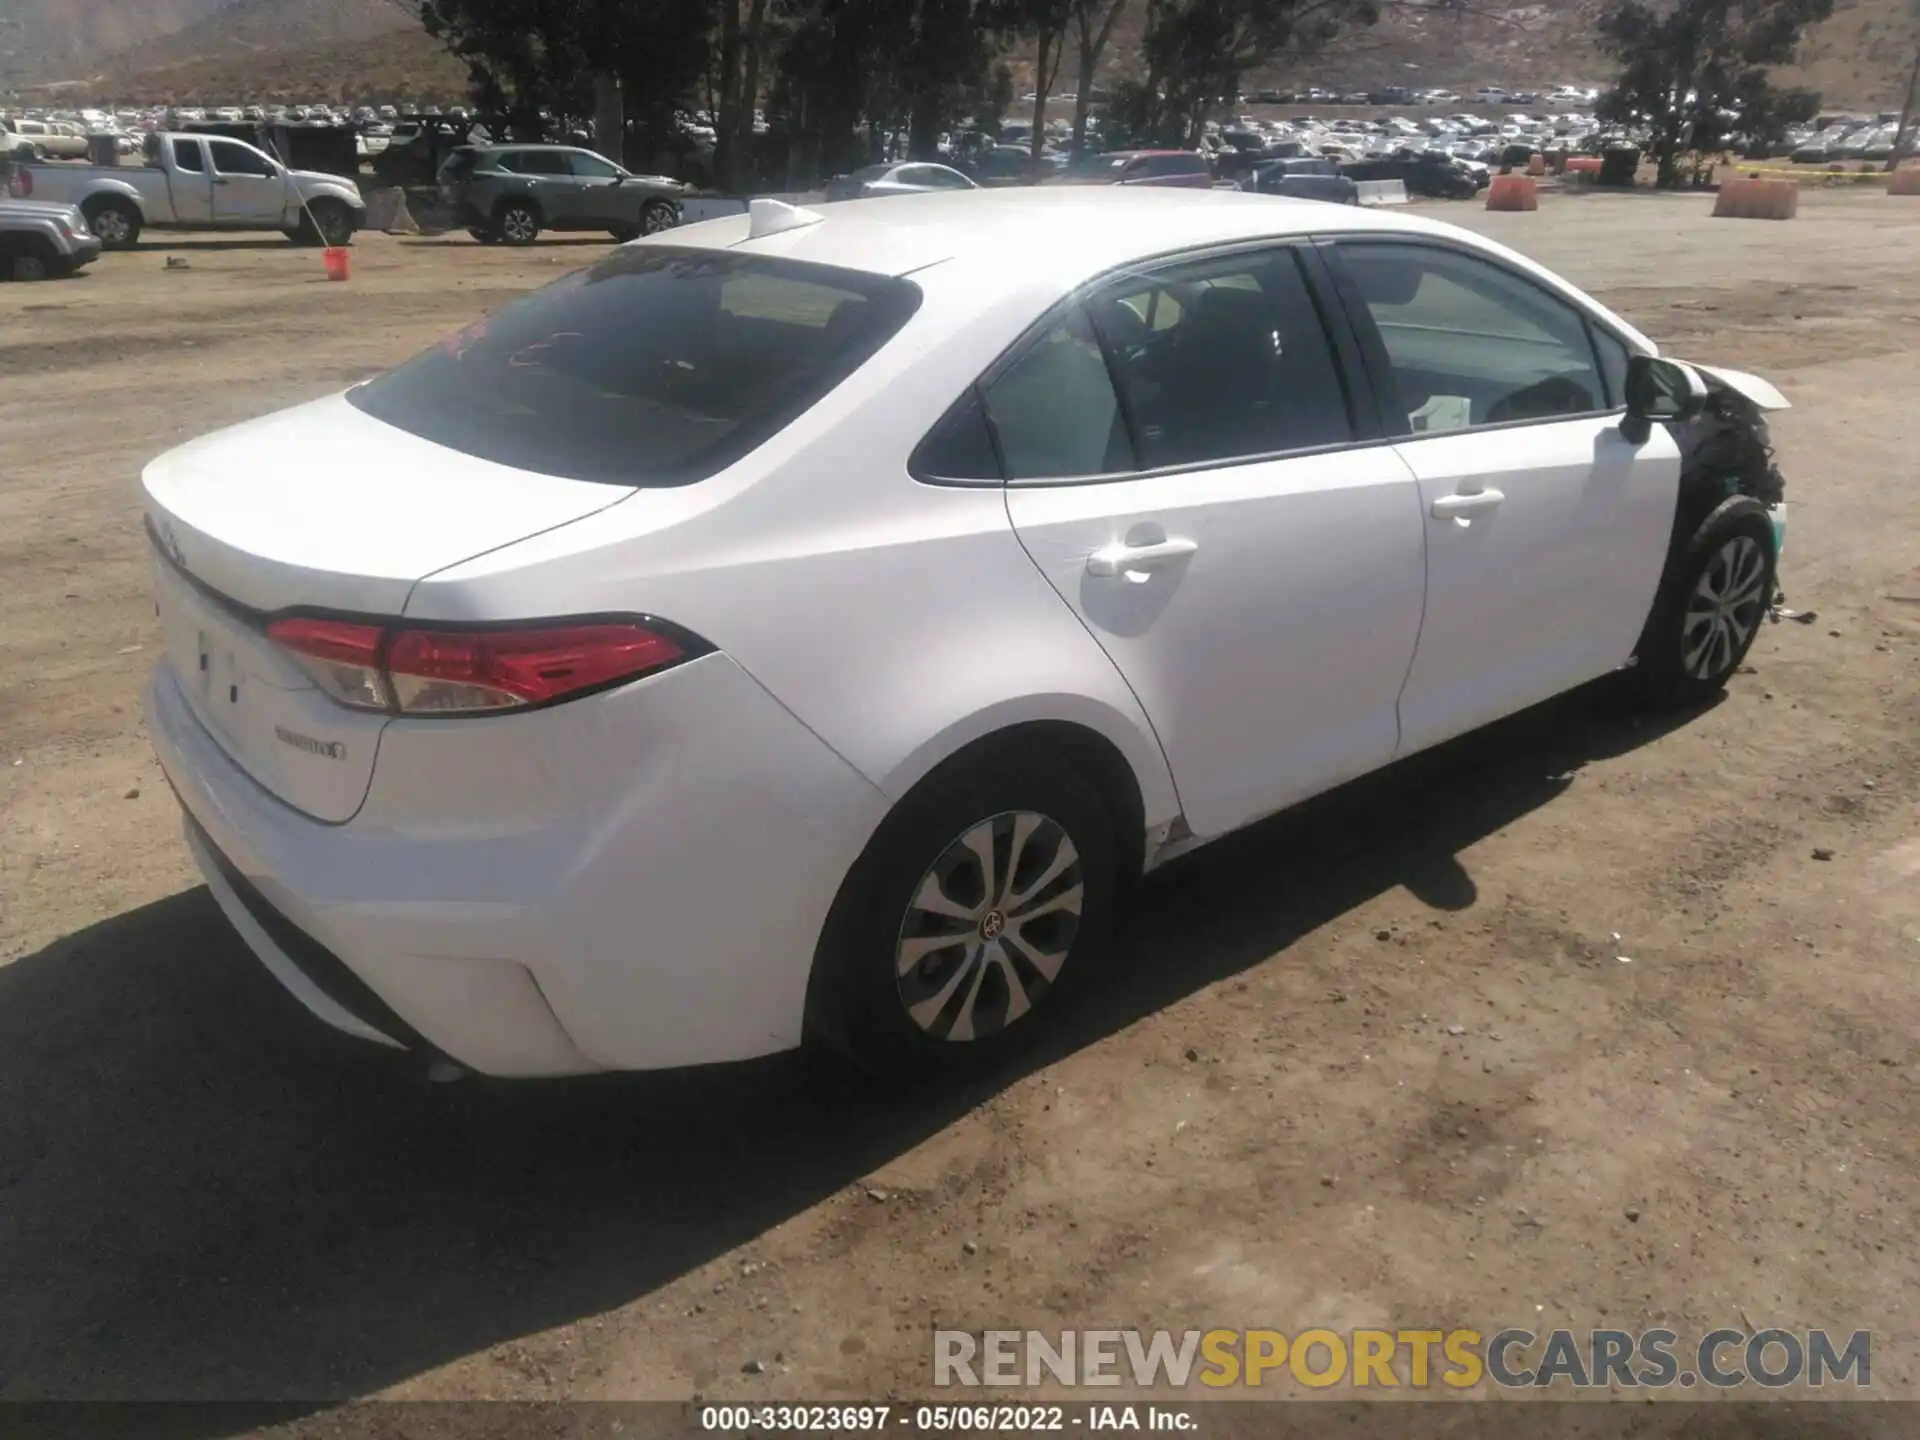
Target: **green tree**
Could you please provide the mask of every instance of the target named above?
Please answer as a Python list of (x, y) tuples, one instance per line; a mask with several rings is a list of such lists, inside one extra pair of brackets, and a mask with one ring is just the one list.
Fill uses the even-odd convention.
[(1805, 29), (1830, 15), (1834, 0), (1677, 0), (1657, 8), (1646, 0), (1620, 0), (1600, 18), (1600, 41), (1622, 66), (1618, 79), (1597, 110), (1603, 119), (1648, 130), (1648, 149), (1658, 168), (1657, 184), (1668, 188), (1680, 184), (1682, 156), (1717, 154), (1734, 131), (1763, 132), (1780, 127), (1788, 115), (1805, 109), (1810, 92), (1781, 92), (1771, 84), (1769, 69), (1792, 61)]
[(620, 132), (631, 124), (644, 148), (656, 151), (672, 139), (676, 111), (690, 105), (707, 60), (718, 15), (714, 0), (420, 0), (422, 26), (468, 64), (473, 97), (484, 112), (506, 120), (523, 133), (539, 133), (546, 113), (571, 122), (592, 115), (608, 117), (614, 133), (601, 135), (598, 142), (617, 159), (624, 158)]
[(1346, 26), (1372, 24), (1378, 17), (1378, 0), (1147, 0), (1147, 22), (1143, 43), (1148, 75), (1133, 97), (1143, 138), (1187, 145), (1197, 144), (1209, 110), (1236, 102), (1246, 73), (1270, 65), (1279, 55), (1312, 53)]
[[(1914, 125), (1916, 104), (1920, 104), (1920, 33), (1915, 34), (1915, 54), (1902, 96), (1902, 104), (1895, 136), (1895, 142), (1885, 168), (1891, 174), (1914, 149)], [(1920, 32), (1920, 0), (1912, 0), (1909, 10), (1916, 32)]]
[(1083, 153), (1099, 65), (1108, 47), (1117, 21), (1132, 0), (1071, 0), (1078, 65), (1077, 84), (1071, 153), (1076, 159)]

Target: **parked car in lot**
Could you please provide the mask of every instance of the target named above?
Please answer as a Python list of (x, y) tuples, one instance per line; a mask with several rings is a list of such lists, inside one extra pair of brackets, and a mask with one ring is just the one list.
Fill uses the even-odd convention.
[(0, 198), (0, 278), (19, 281), (30, 281), (67, 276), (93, 262), (101, 252), (101, 240), (89, 233), (84, 217), (71, 205)]
[(1613, 672), (1661, 705), (1711, 697), (1743, 661), (1773, 596), (1779, 487), (1760, 410), (1786, 404), (1765, 381), (1667, 360), (1631, 325), (1535, 263), (1478, 236), (1414, 216), (1244, 196), (1042, 188), (795, 209), (775, 203), (626, 246), (354, 389), (197, 440), (152, 462), (142, 480), (164, 649), (147, 697), (148, 726), (214, 898), (275, 977), (339, 1029), (502, 1076), (645, 1068), (745, 1058), (815, 1041), (905, 1071), (989, 1056), (1037, 1031), (1103, 974), (1098, 949), (1123, 887), (1144, 870), (1373, 769)]
[(1366, 159), (1345, 165), (1344, 173), (1353, 180), (1402, 181), (1409, 195), (1420, 198), (1472, 199), (1488, 181), (1487, 167), (1453, 159), (1445, 154), (1422, 152), (1417, 154)]
[(1213, 174), (1205, 157), (1197, 152), (1180, 151), (1135, 150), (1112, 152), (1085, 157), (1057, 179), (1059, 184), (1145, 186), (1210, 189), (1213, 184)]
[(829, 181), (824, 192), (829, 201), (903, 194), (972, 189), (979, 188), (972, 179), (949, 166), (920, 162), (870, 166)]
[(1355, 181), (1342, 173), (1339, 163), (1325, 158), (1282, 158), (1258, 161), (1241, 187), (1259, 194), (1344, 204), (1359, 204), (1359, 194)]
[(0, 119), (0, 153), (24, 159), (83, 159), (88, 153), (87, 131), (79, 125), (69, 122), (22, 119)]
[(131, 249), (146, 228), (201, 230), (280, 230), (296, 242), (347, 245), (365, 219), (365, 204), (355, 183), (340, 176), (291, 169), (254, 147), (237, 140), (191, 134), (156, 133), (148, 136), (145, 165), (110, 167), (60, 164), (15, 166), (11, 189), (17, 197), (72, 204), (82, 211), (90, 229), (109, 250)]
[(483, 243), (532, 244), (542, 231), (604, 231), (623, 241), (669, 229), (681, 222), (679, 198), (689, 187), (663, 176), (637, 176), (594, 152), (576, 147), (549, 145), (464, 146), (448, 155), (439, 172), (440, 197), (475, 238)]

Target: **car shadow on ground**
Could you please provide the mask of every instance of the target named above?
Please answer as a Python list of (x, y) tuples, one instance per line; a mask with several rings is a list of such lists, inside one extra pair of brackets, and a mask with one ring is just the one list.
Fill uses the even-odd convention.
[[(389, 1385), (473, 1351), (630, 1302), (757, 1236), (906, 1151), (1014, 1079), (1283, 950), (1294, 940), (1396, 885), (1449, 912), (1472, 905), (1476, 887), (1457, 857), (1476, 842), (1559, 795), (1582, 763), (1638, 747), (1690, 717), (1636, 718), (1601, 693), (1586, 691), (1384, 772), (1170, 866), (1148, 882), (1124, 925), (1112, 983), (1092, 988), (1052, 1043), (1005, 1072), (914, 1094), (859, 1093), (819, 1082), (789, 1059), (696, 1072), (541, 1083), (424, 1084), (418, 1062), (332, 1035), (289, 1001), (251, 959), (202, 888), (105, 920), (0, 970), (0, 1248), (8, 1273), (0, 1294), (0, 1400), (62, 1397), (287, 1401), (313, 1407)], [(210, 1419), (202, 1433), (233, 1433), (234, 1421)]]
[(111, 256), (156, 255), (174, 253), (207, 253), (264, 250), (294, 251), (308, 250), (317, 254), (320, 247), (298, 243), (279, 235), (233, 238), (186, 237), (177, 235), (157, 236), (147, 235), (129, 249), (106, 252)]
[(617, 243), (608, 235), (601, 233), (582, 235), (563, 235), (543, 234), (530, 246), (514, 247), (503, 244), (486, 246), (465, 233), (402, 239), (399, 243), (406, 248), (518, 249), (610, 247)]

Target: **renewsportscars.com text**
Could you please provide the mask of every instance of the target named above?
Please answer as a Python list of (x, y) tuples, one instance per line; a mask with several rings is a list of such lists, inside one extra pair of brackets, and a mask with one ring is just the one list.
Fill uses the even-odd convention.
[(1267, 1329), (1188, 1331), (935, 1331), (932, 1378), (936, 1387), (1132, 1386), (1136, 1388), (1252, 1388), (1289, 1382), (1310, 1388), (1421, 1389), (1438, 1386), (1459, 1390), (1488, 1384), (1507, 1389), (1630, 1389), (1847, 1386), (1863, 1390), (1871, 1385), (1871, 1331), (1721, 1328), (1687, 1342), (1673, 1330), (1557, 1329), (1539, 1334), (1523, 1329), (1356, 1329), (1348, 1331), (1314, 1328), (1291, 1334)]

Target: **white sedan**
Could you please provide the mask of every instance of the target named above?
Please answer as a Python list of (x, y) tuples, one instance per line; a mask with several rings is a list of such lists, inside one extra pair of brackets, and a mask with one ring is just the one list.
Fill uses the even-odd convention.
[(504, 1077), (661, 1067), (754, 1057), (820, 1039), (880, 1069), (919, 1070), (1020, 1044), (1098, 973), (1117, 893), (1142, 870), (1383, 765), (1619, 669), (1660, 702), (1706, 698), (1739, 666), (1774, 595), (1778, 485), (1759, 411), (1786, 403), (1765, 381), (1666, 361), (1627, 323), (1520, 255), (1440, 223), (1308, 202), (1138, 187), (920, 195), (798, 210), (775, 203), (624, 247), (353, 390), (202, 438), (151, 463), (143, 478), (166, 651), (147, 696), (151, 732), (214, 897), (267, 968), (319, 1017), (352, 1034)]

